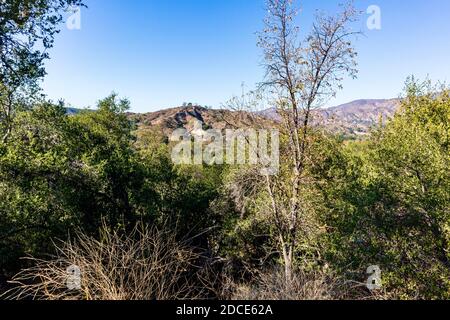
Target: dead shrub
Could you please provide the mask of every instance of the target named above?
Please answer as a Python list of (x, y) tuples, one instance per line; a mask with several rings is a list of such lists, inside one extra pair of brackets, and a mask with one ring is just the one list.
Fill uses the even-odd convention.
[[(200, 268), (196, 265), (202, 255), (190, 247), (186, 243), (177, 241), (173, 232), (139, 226), (130, 234), (126, 235), (104, 228), (101, 234), (100, 240), (79, 233), (73, 242), (66, 242), (56, 248), (57, 255), (48, 261), (33, 258), (29, 258), (34, 266), (18, 273), (11, 282), (15, 287), (4, 295), (10, 299), (65, 300), (69, 299), (82, 300), (170, 300), (203, 298), (204, 290), (197, 285), (202, 282), (199, 278)], [(67, 267), (76, 266), (81, 272), (81, 281), (79, 290), (69, 290), (67, 282), (70, 276)]]
[(232, 296), (232, 300), (291, 300), (295, 301), (302, 300), (327, 300), (346, 299), (350, 298), (350, 294), (359, 284), (351, 286), (349, 282), (345, 282), (330, 274), (323, 272), (309, 272), (297, 271), (293, 276), (291, 281), (287, 282), (284, 272), (278, 269), (273, 270), (260, 273), (255, 277), (258, 279), (251, 284), (244, 283), (235, 285)]

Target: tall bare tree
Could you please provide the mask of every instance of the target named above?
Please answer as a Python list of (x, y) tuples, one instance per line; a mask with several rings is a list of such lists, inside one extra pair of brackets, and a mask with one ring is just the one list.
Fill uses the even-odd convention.
[(307, 161), (311, 161), (308, 147), (312, 113), (313, 109), (320, 107), (342, 87), (341, 83), (345, 75), (356, 77), (356, 53), (350, 40), (357, 33), (350, 30), (350, 25), (357, 17), (358, 13), (351, 4), (343, 6), (341, 13), (335, 16), (317, 15), (311, 31), (302, 41), (300, 37), (300, 30), (295, 21), (298, 10), (292, 0), (266, 0), (267, 14), (264, 31), (260, 32), (258, 44), (264, 52), (264, 64), (266, 71), (266, 77), (262, 87), (268, 89), (269, 95), (273, 100), (282, 119), (282, 129), (287, 142), (287, 151), (282, 160), (289, 182), (284, 184), (279, 176), (265, 176), (266, 189), (270, 199), (270, 215), (274, 222), (285, 270), (286, 281), (291, 281), (292, 277), (295, 250), (299, 232), (302, 226), (305, 210), (302, 199), (302, 187), (305, 182), (305, 168)]

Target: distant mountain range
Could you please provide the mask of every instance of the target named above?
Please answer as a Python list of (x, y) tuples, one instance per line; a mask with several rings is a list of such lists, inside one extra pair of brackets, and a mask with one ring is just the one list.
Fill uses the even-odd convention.
[(316, 110), (315, 123), (318, 125), (323, 126), (335, 133), (341, 133), (349, 135), (365, 135), (375, 126), (381, 123), (385, 123), (388, 119), (392, 118), (399, 108), (401, 101), (400, 99), (375, 99), (369, 100), (357, 100), (349, 103), (326, 109)]
[(69, 107), (67, 107), (66, 110), (67, 115), (72, 115), (77, 114), (83, 110), (81, 109)]
[[(365, 135), (376, 125), (381, 121), (385, 122), (388, 119), (393, 117), (400, 104), (400, 99), (367, 99), (365, 100), (358, 100), (345, 104), (334, 107), (314, 110), (312, 120), (313, 125), (322, 127), (331, 132), (348, 136), (355, 137)], [(223, 129), (229, 127), (229, 122), (238, 122), (245, 123), (246, 117), (250, 118), (250, 114), (243, 112), (235, 112), (227, 110), (219, 110), (195, 106), (185, 106), (147, 113), (141, 114), (130, 114), (130, 118), (136, 121), (141, 128), (150, 127), (157, 127), (162, 129), (166, 133), (181, 127), (194, 131), (194, 123), (202, 122), (204, 128), (208, 128)], [(281, 118), (276, 109), (272, 108), (258, 113), (258, 115), (272, 122), (278, 122)]]
[[(381, 122), (385, 123), (387, 119), (392, 118), (398, 109), (401, 99), (365, 99), (355, 101), (330, 108), (318, 109), (314, 110), (312, 114), (312, 123), (316, 126), (322, 127), (331, 132), (349, 137), (356, 137), (366, 135), (375, 126)], [(129, 113), (128, 116), (133, 120), (137, 122), (138, 126), (142, 129), (153, 127), (160, 128), (164, 133), (168, 135), (174, 130), (178, 128), (185, 128), (189, 130), (194, 130), (195, 126), (201, 123), (204, 129), (212, 128), (219, 129), (224, 129), (230, 127), (230, 123), (247, 123), (251, 116), (249, 112), (238, 112), (227, 110), (220, 110), (191, 105), (167, 109), (154, 112), (137, 114), (138, 113)], [(274, 107), (257, 113), (269, 122), (278, 122), (282, 118)], [(79, 113), (82, 110), (74, 108), (67, 108), (67, 113), (71, 115)]]

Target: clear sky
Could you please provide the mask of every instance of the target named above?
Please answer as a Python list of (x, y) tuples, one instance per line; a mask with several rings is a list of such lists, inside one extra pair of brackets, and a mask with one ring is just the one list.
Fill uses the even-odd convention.
[[(88, 8), (81, 11), (81, 30), (70, 30), (65, 27), (57, 37), (55, 46), (50, 52), (51, 60), (47, 62), (47, 76), (42, 87), (49, 98), (56, 100), (61, 98), (74, 107), (95, 107), (96, 101), (114, 91), (130, 99), (133, 112), (146, 112), (180, 105), (184, 102), (194, 102), (204, 105), (218, 107), (233, 95), (240, 93), (243, 81), (249, 89), (262, 80), (261, 51), (256, 46), (256, 31), (261, 29), (264, 15), (263, 0), (86, 0)], [(365, 33), (354, 42), (359, 53), (359, 79), (345, 81), (344, 88), (329, 105), (335, 105), (362, 98), (391, 98), (400, 95), (406, 76), (413, 74), (420, 78), (444, 81), (450, 80), (450, 0), (356, 0), (355, 5), (365, 12), (370, 5), (378, 5), (381, 10), (381, 30), (368, 30), (366, 26), (367, 13), (356, 26)], [(339, 1), (329, 0), (300, 0), (302, 11), (298, 21), (304, 30), (310, 29), (315, 9), (323, 9), (331, 13), (335, 12)]]

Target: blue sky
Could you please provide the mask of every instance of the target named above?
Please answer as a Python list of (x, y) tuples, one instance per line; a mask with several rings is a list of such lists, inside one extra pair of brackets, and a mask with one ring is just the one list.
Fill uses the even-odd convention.
[[(46, 64), (48, 74), (43, 83), (44, 92), (53, 100), (62, 99), (74, 107), (94, 107), (98, 100), (114, 91), (130, 99), (133, 112), (147, 112), (180, 105), (184, 102), (195, 102), (205, 105), (216, 107), (241, 91), (242, 82), (250, 89), (262, 79), (261, 52), (256, 46), (256, 31), (260, 30), (265, 12), (262, 0), (86, 0), (89, 9), (81, 9), (81, 30), (68, 30), (65, 26), (57, 37), (55, 46), (50, 52), (51, 59)], [(328, 104), (335, 105), (362, 98), (387, 98), (396, 97), (401, 93), (406, 77), (412, 74), (420, 78), (444, 81), (450, 80), (450, 0), (355, 0), (355, 6), (364, 11), (371, 5), (378, 5), (381, 10), (381, 30), (368, 30), (366, 26), (368, 15), (364, 15), (356, 27), (365, 33), (354, 42), (359, 54), (359, 79), (345, 81), (343, 90)], [(336, 11), (338, 2), (333, 0), (302, 0), (302, 12), (298, 20), (303, 30), (308, 30), (311, 25), (315, 8), (332, 13)]]

